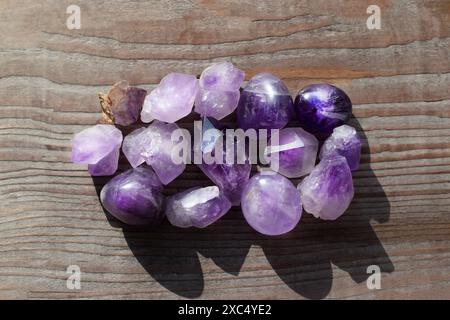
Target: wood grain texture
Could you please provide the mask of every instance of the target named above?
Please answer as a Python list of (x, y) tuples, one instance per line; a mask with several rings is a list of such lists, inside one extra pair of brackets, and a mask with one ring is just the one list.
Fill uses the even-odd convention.
[[(336, 0), (274, 0), (110, 1), (0, 0), (0, 298), (220, 298), (287, 298), (371, 298), (384, 299), (429, 298), (450, 299), (450, 2), (446, 0)], [(70, 141), (73, 134), (95, 123), (100, 118), (97, 94), (121, 78), (150, 89), (167, 73), (175, 71), (197, 74), (211, 62), (230, 60), (247, 73), (246, 79), (261, 71), (273, 72), (285, 80), (293, 94), (304, 85), (324, 81), (338, 85), (347, 91), (355, 105), (353, 123), (365, 139), (361, 169), (354, 173), (356, 196), (346, 215), (336, 222), (317, 221), (306, 214), (294, 232), (278, 238), (263, 237), (251, 230), (237, 209), (215, 225), (201, 231), (174, 229), (166, 223), (156, 230), (140, 230), (123, 227), (103, 212), (96, 193), (107, 179), (92, 179), (84, 167), (69, 163)], [(207, 185), (209, 180), (191, 165), (182, 176), (168, 187), (167, 194), (194, 185)], [(66, 289), (66, 267), (79, 264), (82, 272), (82, 290)], [(81, 9), (81, 30), (66, 29), (66, 6), (77, 3)], [(382, 290), (368, 290), (366, 268), (374, 263), (382, 269)], [(371, 3), (381, 7), (382, 30), (368, 30), (366, 9)], [(193, 114), (182, 121), (185, 127), (194, 119)]]

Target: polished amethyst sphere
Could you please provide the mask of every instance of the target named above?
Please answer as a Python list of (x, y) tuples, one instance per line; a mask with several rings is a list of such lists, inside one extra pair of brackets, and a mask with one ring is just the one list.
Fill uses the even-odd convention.
[(147, 167), (139, 167), (124, 172), (116, 176), (105, 185), (101, 191), (100, 198), (102, 204), (107, 211), (120, 221), (132, 225), (138, 225), (157, 224), (163, 219), (164, 215), (162, 208), (164, 200), (163, 192), (163, 186), (152, 169)]
[(327, 84), (313, 84), (302, 89), (297, 95), (295, 99), (294, 106), (301, 127), (320, 138), (324, 138), (331, 134), (333, 129), (346, 123), (350, 118), (352, 111), (352, 104), (350, 99), (344, 91), (334, 86)]
[(243, 215), (249, 224), (257, 231), (266, 235), (279, 235), (284, 234), (292, 230), (298, 223), (301, 217), (302, 211), (302, 203), (300, 194), (290, 180), (276, 173), (269, 173), (263, 174), (259, 173), (252, 177), (246, 184), (242, 194), (241, 203)]
[(293, 118), (293, 103), (289, 92), (286, 86), (280, 79), (273, 75), (268, 73), (262, 73), (253, 77), (248, 83), (241, 94), (237, 110), (237, 119), (240, 128), (245, 129), (253, 128), (256, 129), (279, 129), (284, 127)]

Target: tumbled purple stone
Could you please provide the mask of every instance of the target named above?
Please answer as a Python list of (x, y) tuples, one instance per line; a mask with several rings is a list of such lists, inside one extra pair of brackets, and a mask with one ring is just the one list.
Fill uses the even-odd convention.
[(163, 187), (160, 181), (151, 168), (143, 167), (131, 169), (120, 174), (111, 179), (102, 189), (100, 195), (101, 202), (105, 209), (117, 219), (127, 224), (134, 225), (143, 225), (160, 223), (164, 216), (163, 207), (164, 197), (162, 193)]
[(237, 119), (240, 128), (245, 129), (253, 128), (256, 129), (279, 129), (284, 127), (292, 119), (293, 113), (293, 103), (289, 91), (284, 83), (280, 79), (273, 75), (268, 73), (262, 73), (253, 77), (248, 83), (241, 94), (237, 110)]
[(245, 73), (241, 70), (237, 68), (230, 62), (223, 62), (214, 64), (205, 69), (200, 76), (199, 83), (200, 88), (195, 101), (195, 111), (203, 116), (210, 117), (220, 120), (231, 113), (236, 109), (240, 96), (240, 87), (245, 77)]
[(122, 141), (122, 135), (121, 131), (112, 125), (98, 124), (82, 131), (76, 134), (75, 135), (72, 141), (72, 148), (71, 159), (73, 163), (84, 164), (88, 164), (90, 173), (95, 176), (101, 176), (112, 175), (117, 170), (118, 162), (118, 154)]
[[(227, 163), (227, 155), (231, 152), (235, 155), (235, 160), (237, 160), (236, 153), (237, 155), (236, 148), (232, 151), (226, 149), (226, 141), (223, 141), (223, 146), (221, 154), (217, 157), (222, 157), (222, 163), (215, 163), (210, 164), (203, 161), (201, 164), (197, 164), (204, 174), (210, 178), (212, 182), (220, 188), (232, 203), (232, 205), (239, 205), (243, 187), (249, 178), (251, 170), (251, 164), (247, 161), (236, 162)], [(203, 157), (208, 153), (209, 154), (214, 155), (215, 149), (215, 145), (219, 139), (223, 139), (223, 132), (214, 130), (215, 128), (211, 121), (204, 117), (203, 124), (203, 128), (201, 150), (196, 150), (194, 145), (194, 153), (197, 152)], [(234, 148), (238, 144), (234, 143)]]
[(302, 211), (302, 203), (299, 192), (291, 182), (286, 178), (276, 173), (264, 174), (259, 173), (252, 177), (246, 185), (242, 193), (241, 206), (245, 218), (252, 228), (261, 233), (267, 235), (279, 235), (284, 234), (292, 230), (298, 223), (301, 217)]
[(336, 156), (328, 158), (322, 159), (318, 165), (313, 170), (298, 186), (305, 211), (319, 218), (326, 220), (334, 220), (341, 216), (346, 211), (350, 204), (354, 195), (354, 191), (351, 172), (349, 167), (345, 158), (341, 156)]
[(215, 222), (230, 210), (231, 204), (227, 197), (221, 192), (217, 186), (211, 186), (202, 188), (196, 187), (179, 193), (167, 199), (166, 204), (166, 209), (165, 213), (170, 223), (175, 226), (184, 228), (191, 227), (203, 228)]
[(109, 90), (108, 94), (99, 94), (103, 114), (109, 123), (114, 123), (125, 126), (135, 123), (139, 118), (147, 91), (141, 88), (129, 86), (128, 81), (123, 80), (118, 82)]
[(279, 135), (278, 144), (275, 144), (271, 138), (265, 152), (270, 158), (270, 163), (271, 169), (289, 178), (297, 178), (307, 174), (314, 168), (318, 149), (318, 140), (311, 134), (300, 128), (286, 128), (279, 130)]
[(197, 78), (191, 75), (178, 73), (170, 73), (162, 79), (160, 83), (145, 99), (143, 108), (141, 114), (141, 120), (146, 123), (150, 122), (154, 119), (170, 123), (173, 123), (189, 114), (192, 110), (193, 106), (199, 87)]
[(176, 130), (181, 129), (174, 123), (167, 124), (156, 120), (147, 128), (141, 128), (137, 129), (125, 137), (122, 149), (124, 154), (132, 166), (136, 167), (145, 162), (152, 167), (163, 184), (168, 184), (181, 174), (185, 170), (186, 162), (174, 162), (172, 156), (172, 152), (179, 141), (172, 141), (172, 133)]
[(348, 162), (349, 166), (352, 171), (357, 170), (359, 167), (361, 152), (361, 141), (357, 134), (356, 129), (352, 127), (347, 125), (343, 125), (334, 129), (332, 134), (325, 141), (320, 151), (319, 158), (322, 159), (333, 156), (338, 155), (344, 156)]
[(297, 95), (295, 99), (294, 105), (297, 115), (301, 127), (321, 138), (327, 137), (331, 133), (333, 129), (346, 123), (350, 118), (352, 111), (352, 104), (350, 99), (344, 91), (336, 87), (329, 84), (313, 84), (302, 89)]

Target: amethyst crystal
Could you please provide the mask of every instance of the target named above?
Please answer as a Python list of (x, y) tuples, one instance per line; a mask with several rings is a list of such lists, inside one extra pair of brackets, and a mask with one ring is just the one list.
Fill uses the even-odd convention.
[(212, 117), (219, 120), (230, 114), (236, 109), (240, 96), (239, 88), (245, 76), (245, 73), (239, 69), (234, 67), (232, 63), (228, 62), (224, 62), (211, 65), (202, 72), (199, 82), (200, 88), (195, 101), (195, 111), (203, 116)]
[(272, 145), (272, 141), (270, 141), (265, 153), (265, 154), (270, 156), (271, 169), (289, 178), (298, 178), (311, 172), (315, 164), (318, 148), (318, 140), (311, 134), (300, 128), (284, 128), (279, 131), (279, 143)]
[(256, 129), (279, 129), (284, 127), (291, 119), (293, 115), (293, 104), (292, 99), (288, 90), (284, 83), (274, 75), (267, 73), (261, 73), (252, 78), (242, 92), (237, 109), (237, 119), (240, 128), (245, 129), (253, 128)]
[(171, 224), (175, 226), (184, 228), (191, 227), (204, 228), (216, 221), (229, 211), (231, 207), (231, 204), (227, 197), (221, 192), (217, 186), (209, 186), (211, 187), (200, 188), (198, 187), (187, 190), (168, 198), (166, 202), (166, 215)]
[(302, 212), (302, 205), (300, 195), (294, 185), (286, 178), (278, 174), (274, 173), (272, 174), (258, 174), (252, 177), (246, 185), (242, 193), (241, 205), (244, 216), (248, 223), (257, 231), (266, 235), (280, 235), (291, 231), (299, 222)]
[[(194, 150), (195, 153), (200, 153), (203, 159), (208, 154), (215, 158), (221, 159), (220, 163), (215, 161), (212, 163), (207, 163), (203, 161), (198, 166), (206, 176), (210, 178), (213, 183), (217, 185), (228, 198), (231, 201), (232, 205), (239, 205), (241, 196), (242, 189), (249, 178), (251, 169), (251, 164), (244, 159), (239, 162), (227, 163), (227, 155), (237, 155), (236, 148), (229, 150), (226, 149), (226, 143), (223, 138), (223, 133), (214, 127), (212, 123), (206, 118), (204, 118), (203, 123), (202, 141), (201, 150)], [(215, 157), (215, 145), (219, 140), (222, 141), (223, 145), (220, 150), (222, 150), (221, 154)], [(237, 142), (232, 145), (236, 147)]]
[(336, 155), (340, 155), (345, 157), (351, 170), (353, 171), (358, 169), (360, 160), (361, 150), (361, 141), (358, 136), (356, 130), (352, 127), (347, 125), (343, 125), (334, 129), (332, 135), (326, 139), (320, 151), (319, 158), (322, 159)]
[(112, 125), (99, 124), (86, 129), (76, 134), (72, 142), (72, 150), (71, 159), (73, 163), (84, 164), (88, 164), (90, 174), (94, 176), (105, 176), (114, 174), (118, 167), (119, 152), (122, 141), (122, 132)]
[(117, 171), (118, 167), (119, 158), (120, 152), (120, 146), (112, 150), (109, 154), (95, 164), (88, 164), (88, 171), (91, 176), (106, 176), (113, 175)]
[(341, 216), (346, 210), (350, 204), (354, 194), (352, 179), (352, 174), (345, 158), (341, 156), (335, 156), (328, 158), (322, 159), (318, 165), (313, 170), (298, 186), (305, 211), (319, 218), (326, 220), (334, 220)]
[(166, 122), (173, 123), (189, 114), (192, 110), (195, 98), (199, 89), (198, 81), (195, 76), (178, 73), (170, 73), (162, 79), (160, 83), (145, 99), (143, 108), (141, 114), (141, 120), (146, 123), (150, 122), (154, 119)]
[(346, 93), (337, 87), (327, 84), (313, 84), (302, 89), (297, 95), (295, 99), (294, 105), (301, 127), (321, 138), (327, 137), (331, 133), (333, 129), (346, 123), (350, 117), (352, 112), (352, 103)]
[(154, 172), (150, 168), (144, 167), (131, 169), (121, 174), (116, 176), (107, 183), (101, 191), (100, 196), (101, 203), (107, 211), (120, 221), (132, 225), (138, 225), (157, 224), (164, 218), (163, 207), (164, 197), (162, 193), (163, 187)]
[(143, 89), (135, 87), (131, 87), (127, 81), (123, 80), (118, 82), (109, 90), (108, 94), (99, 93), (100, 102), (104, 119), (109, 123), (114, 123), (119, 125), (126, 126), (135, 123), (139, 118), (147, 91)]
[(163, 184), (168, 184), (181, 174), (184, 170), (186, 166), (185, 162), (174, 162), (172, 156), (172, 152), (177, 144), (177, 141), (172, 141), (172, 133), (180, 128), (174, 123), (167, 124), (156, 120), (147, 128), (141, 128), (137, 129), (125, 137), (123, 144), (122, 151), (132, 166), (136, 167), (145, 162), (152, 167)]

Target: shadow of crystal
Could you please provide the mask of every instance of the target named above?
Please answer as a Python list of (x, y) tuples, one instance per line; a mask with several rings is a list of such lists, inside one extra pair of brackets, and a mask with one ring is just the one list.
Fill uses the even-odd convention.
[[(312, 299), (323, 299), (329, 294), (333, 281), (332, 264), (349, 273), (353, 280), (360, 283), (368, 278), (367, 268), (371, 265), (378, 265), (382, 272), (393, 272), (394, 267), (371, 225), (372, 220), (382, 223), (388, 221), (390, 213), (390, 204), (382, 187), (370, 166), (370, 155), (366, 137), (358, 121), (353, 118), (350, 122), (358, 131), (364, 142), (361, 166), (359, 170), (354, 173), (355, 197), (346, 213), (336, 221), (322, 221), (304, 213), (300, 224), (288, 234), (278, 237), (267, 237), (259, 234), (251, 229), (243, 218), (239, 207), (234, 207), (231, 212), (214, 224), (203, 230), (174, 228), (165, 221), (160, 226), (151, 228), (136, 228), (122, 224), (105, 211), (105, 215), (112, 226), (122, 228), (126, 240), (130, 249), (137, 260), (150, 275), (164, 287), (177, 295), (189, 298), (195, 298), (201, 296), (204, 286), (203, 273), (198, 255), (212, 259), (223, 271), (238, 277), (251, 245), (261, 247), (271, 266), (283, 282), (300, 295)], [(213, 184), (193, 165), (176, 180), (185, 181), (183, 185), (169, 185), (167, 189), (171, 193), (195, 186), (205, 186)], [(98, 196), (102, 187), (111, 177), (92, 177)], [(121, 158), (120, 172), (128, 169), (126, 159)]]

